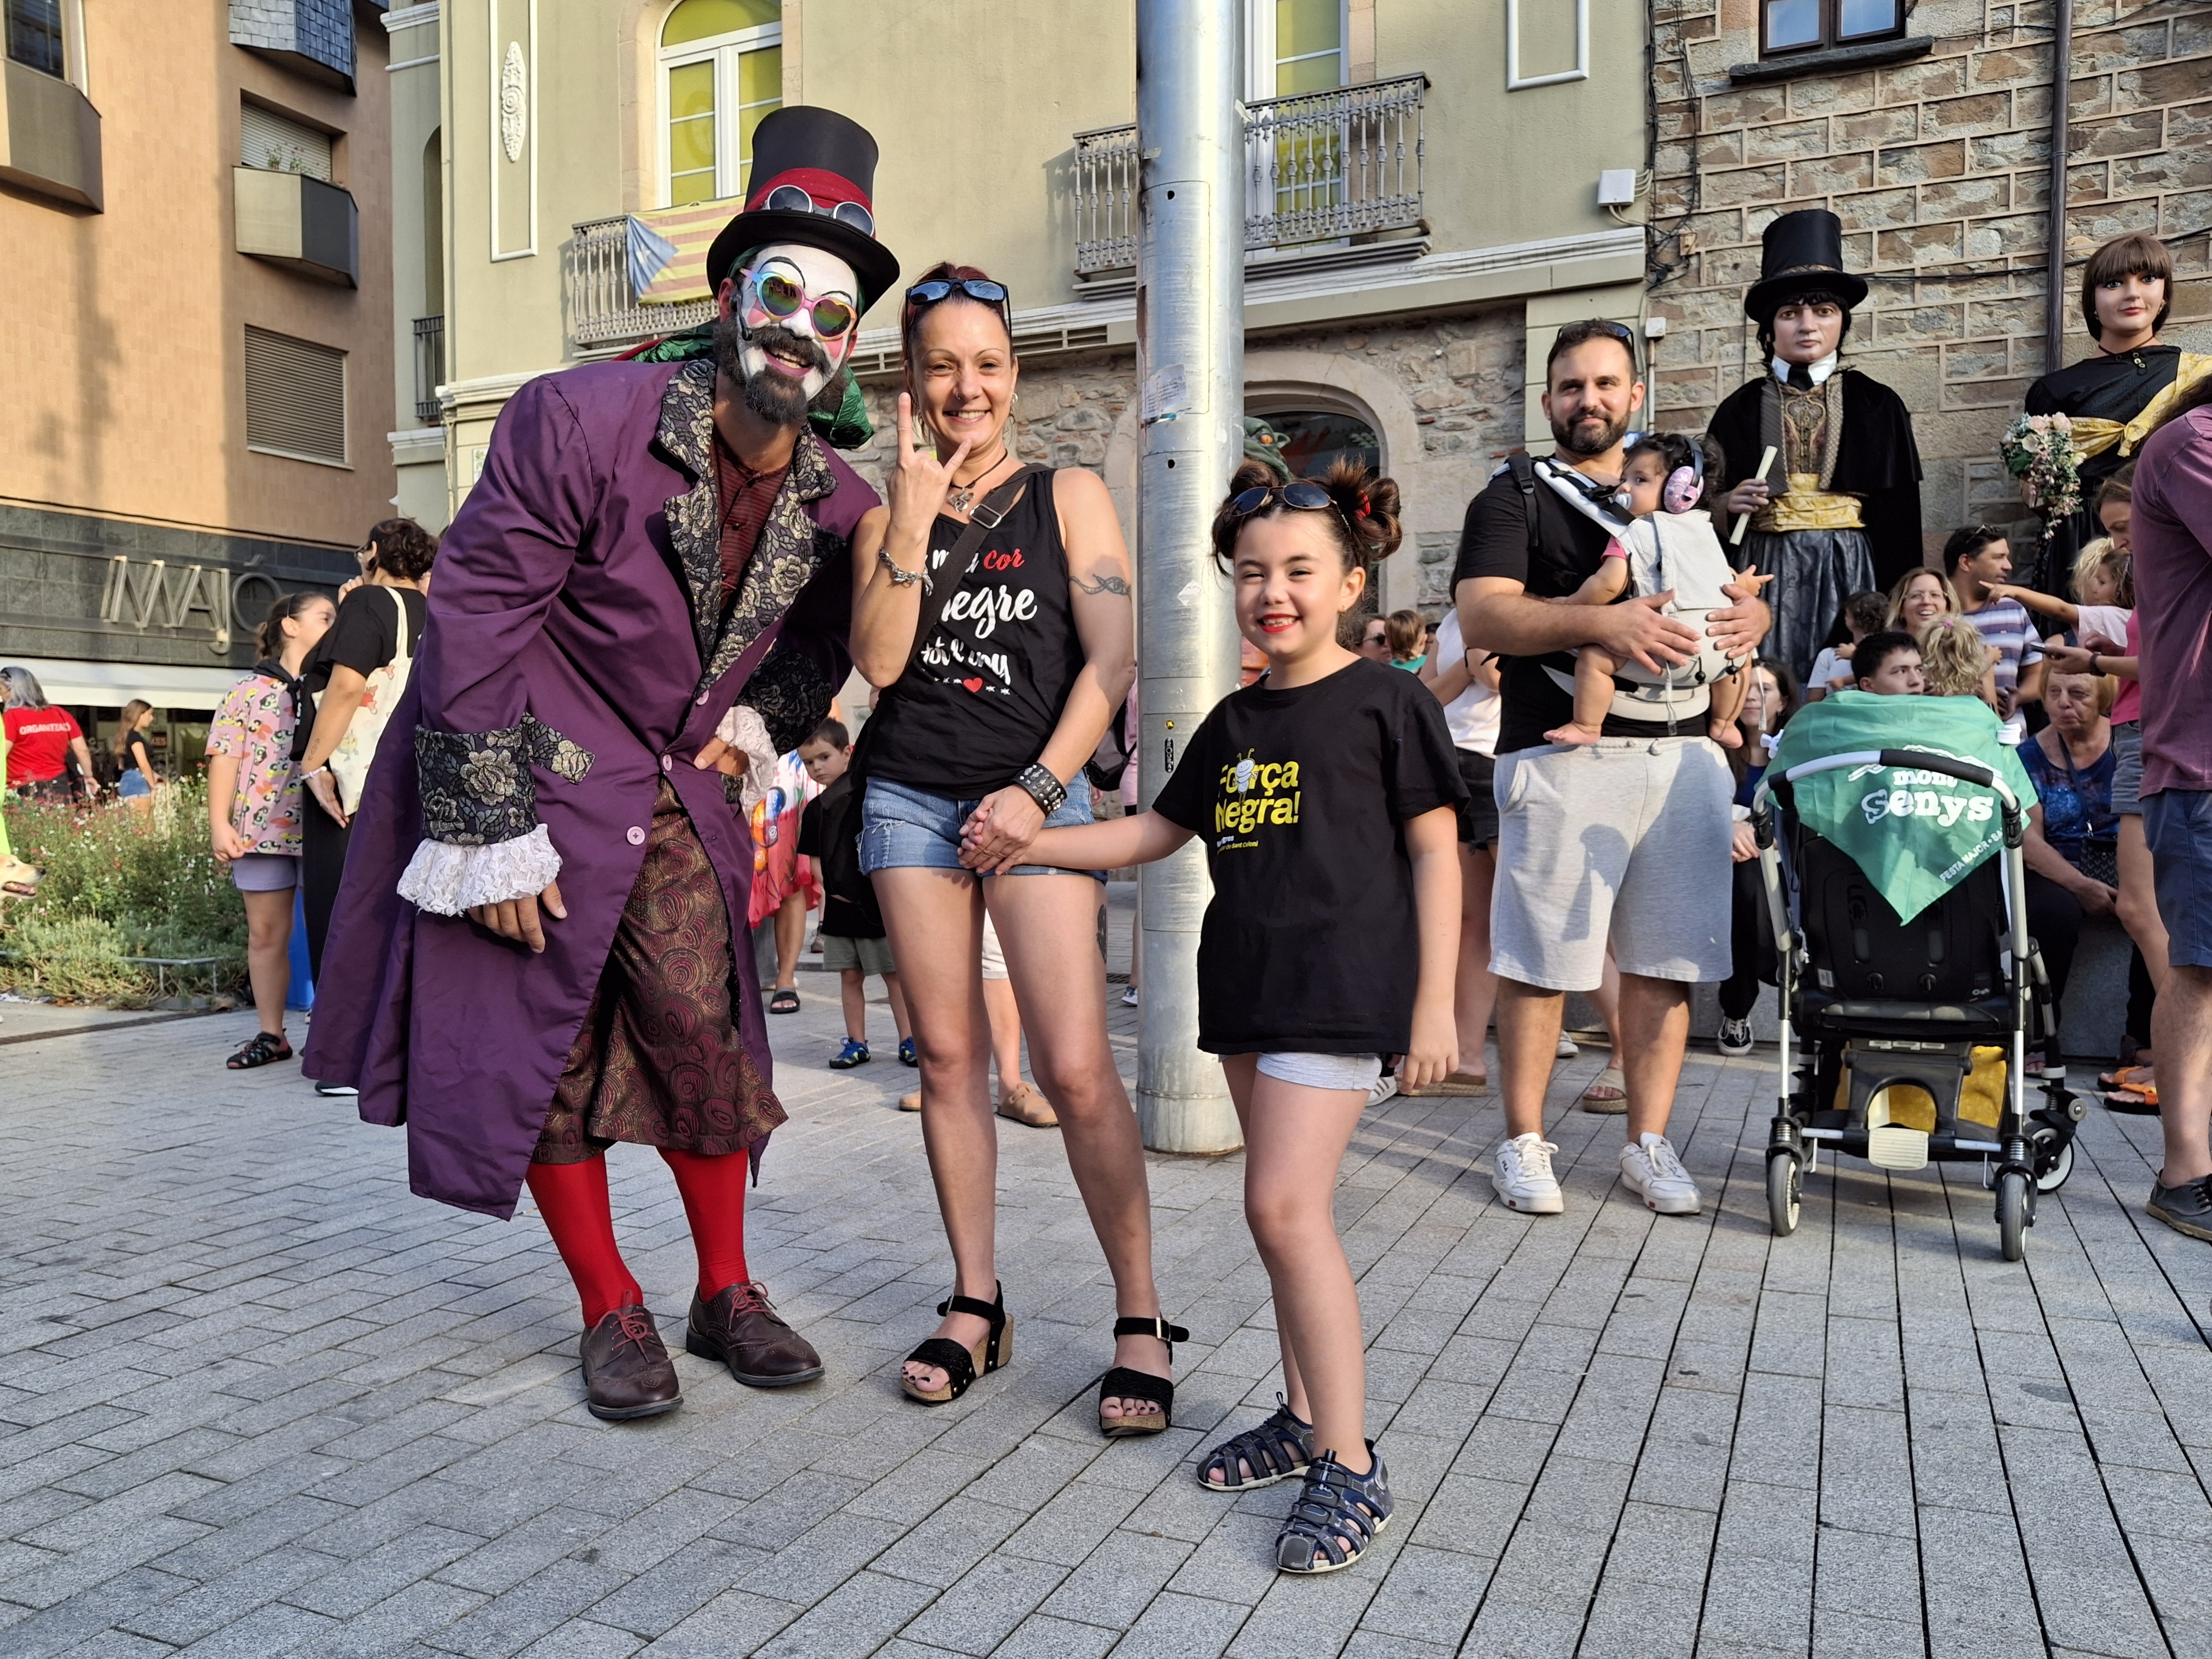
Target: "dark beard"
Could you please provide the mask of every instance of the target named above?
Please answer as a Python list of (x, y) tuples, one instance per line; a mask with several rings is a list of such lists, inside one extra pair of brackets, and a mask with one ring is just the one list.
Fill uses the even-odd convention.
[(1560, 448), (1573, 455), (1587, 458), (1603, 454), (1620, 443), (1628, 428), (1632, 416), (1625, 410), (1616, 421), (1606, 423), (1595, 437), (1578, 437), (1576, 431), (1583, 423), (1582, 420), (1565, 425), (1553, 423), (1553, 438)]
[[(754, 415), (776, 427), (800, 426), (806, 419), (811, 401), (801, 382), (769, 373), (748, 380), (741, 362), (741, 351), (747, 340), (734, 313), (718, 318), (714, 331), (714, 357), (719, 373), (741, 389), (744, 404)], [(819, 343), (779, 326), (770, 325), (754, 331), (750, 343), (763, 348), (781, 347), (802, 354), (813, 367), (826, 374), (832, 373), (832, 365)]]

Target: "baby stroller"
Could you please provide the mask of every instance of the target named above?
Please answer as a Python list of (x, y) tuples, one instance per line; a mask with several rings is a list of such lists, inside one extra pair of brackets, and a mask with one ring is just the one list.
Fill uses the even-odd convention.
[(2081, 1103), (2054, 1081), (2031, 1110), (2023, 1060), (2056, 1024), (2049, 985), (2026, 921), (2023, 843), (2033, 794), (2016, 758), (1997, 745), (1995, 717), (1973, 700), (1883, 697), (1847, 690), (1794, 716), (1756, 793), (1752, 817), (1777, 948), (1782, 1085), (1766, 1160), (1770, 1215), (1775, 1234), (1788, 1237), (1798, 1224), (1802, 1182), (1824, 1146), (1890, 1170), (1913, 1170), (1932, 1161), (1983, 1161), (2006, 1261), (2021, 1260), (2039, 1192), (2054, 1191), (2069, 1175)]

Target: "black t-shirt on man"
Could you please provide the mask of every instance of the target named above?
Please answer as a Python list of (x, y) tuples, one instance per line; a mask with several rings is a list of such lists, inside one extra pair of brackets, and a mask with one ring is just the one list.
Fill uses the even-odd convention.
[(1200, 1048), (1218, 1054), (1277, 1052), (1395, 1055), (1407, 1050), (1419, 962), (1412, 877), (1401, 827), (1407, 820), (1466, 799), (1443, 708), (1415, 676), (1363, 659), (1312, 684), (1276, 691), (1264, 680), (1222, 701), (1200, 725), (1152, 809), (1203, 840), (1215, 890), (1202, 926), (1198, 962)]
[[(1501, 469), (1467, 509), (1453, 580), (1454, 586), (1472, 577), (1498, 578), (1522, 582), (1528, 595), (1539, 599), (1571, 595), (1598, 568), (1612, 535), (1604, 526), (1561, 501), (1551, 486), (1538, 479), (1534, 491), (1539, 544), (1532, 556), (1523, 495), (1509, 469)], [(1573, 697), (1544, 671), (1547, 664), (1571, 679), (1575, 659), (1564, 651), (1541, 658), (1501, 659), (1501, 727), (1495, 750), (1499, 755), (1545, 744), (1545, 732), (1572, 720)], [(1650, 737), (1650, 724), (1608, 716), (1601, 730), (1607, 737)]]

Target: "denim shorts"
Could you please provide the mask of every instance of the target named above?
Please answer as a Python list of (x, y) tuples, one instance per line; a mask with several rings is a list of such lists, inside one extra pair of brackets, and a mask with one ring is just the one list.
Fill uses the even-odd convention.
[(2169, 961), (2179, 967), (2212, 968), (2212, 792), (2166, 789), (2142, 799), (2145, 838), (2154, 862), (2155, 898), (2160, 916), (2167, 932)]
[(117, 792), (118, 798), (126, 799), (150, 796), (153, 792), (151, 785), (143, 774), (134, 768), (124, 771), (118, 781)]
[[(863, 806), (860, 852), (861, 872), (871, 876), (882, 870), (910, 867), (960, 870), (960, 830), (981, 799), (953, 799), (879, 777), (868, 780)], [(1067, 786), (1066, 799), (1045, 820), (1045, 828), (1057, 828), (1086, 824), (1093, 822), (1088, 780), (1079, 773)], [(1022, 875), (1086, 873), (1103, 882), (1103, 871), (1072, 872), (1051, 866), (1021, 865), (1002, 873)]]

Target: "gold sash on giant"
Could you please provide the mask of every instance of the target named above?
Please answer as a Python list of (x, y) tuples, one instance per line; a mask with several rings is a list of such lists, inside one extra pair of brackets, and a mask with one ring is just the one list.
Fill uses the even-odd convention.
[(1858, 496), (1820, 490), (1818, 473), (1795, 473), (1789, 475), (1787, 493), (1771, 498), (1753, 519), (1753, 527), (1762, 533), (1778, 534), (1809, 530), (1834, 530), (1863, 528)]
[(2077, 463), (2118, 446), (2119, 453), (2125, 458), (2161, 422), (2173, 404), (2212, 374), (2212, 356), (2184, 352), (2180, 354), (2175, 381), (2155, 395), (2134, 418), (2124, 423), (2094, 416), (2071, 417), (2069, 423)]

